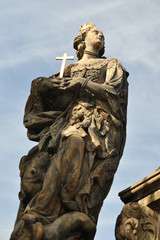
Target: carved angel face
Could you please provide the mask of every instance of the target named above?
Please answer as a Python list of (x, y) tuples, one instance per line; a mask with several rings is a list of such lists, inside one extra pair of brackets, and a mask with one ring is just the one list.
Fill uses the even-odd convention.
[(104, 36), (102, 32), (103, 31), (101, 31), (95, 27), (93, 28), (92, 28), (88, 31), (86, 36), (85, 39), (86, 49), (87, 47), (92, 48), (96, 48), (94, 49), (99, 50), (103, 48), (104, 44)]

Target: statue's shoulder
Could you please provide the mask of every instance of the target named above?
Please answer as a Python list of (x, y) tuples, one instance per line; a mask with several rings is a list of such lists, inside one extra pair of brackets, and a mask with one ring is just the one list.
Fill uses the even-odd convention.
[(100, 58), (95, 60), (97, 61), (93, 62), (93, 65), (92, 66), (96, 69), (104, 69), (104, 70), (118, 65), (119, 64), (121, 63), (115, 58), (109, 58), (104, 57)]
[(110, 67), (120, 65), (122, 65), (117, 58), (108, 58), (107, 61), (107, 66)]
[(119, 67), (124, 71), (128, 73), (127, 71), (120, 61), (116, 58), (111, 58), (107, 59), (108, 61), (107, 65), (107, 69), (111, 68), (115, 68)]
[(104, 57), (100, 58), (95, 60), (97, 61), (93, 62), (93, 66), (97, 68), (97, 69), (106, 68), (104, 67), (108, 68), (119, 65), (119, 66), (121, 65), (122, 67), (122, 64), (117, 60), (119, 59), (113, 58), (109, 58)]

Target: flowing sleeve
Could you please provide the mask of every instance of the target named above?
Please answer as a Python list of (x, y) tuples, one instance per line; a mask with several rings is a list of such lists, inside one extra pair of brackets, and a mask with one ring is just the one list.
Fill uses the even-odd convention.
[[(27, 101), (25, 108), (24, 115), (24, 125), (27, 129), (27, 135), (30, 140), (35, 141), (39, 141), (42, 136), (49, 130), (49, 128), (55, 121), (63, 112), (65, 110), (61, 109), (66, 107), (67, 105), (72, 99), (70, 92), (66, 93), (59, 90), (53, 88), (50, 80), (58, 77), (59, 73), (56, 73), (51, 76), (47, 78), (45, 77), (41, 77), (37, 78), (32, 81), (30, 94)], [(70, 65), (66, 67), (64, 73), (64, 77), (70, 77), (70, 73), (72, 65), (70, 63)]]
[(24, 113), (24, 117), (23, 121), (24, 125), (27, 129), (27, 135), (30, 140), (35, 141), (39, 141), (41, 136), (47, 132), (49, 128), (49, 127), (62, 112), (63, 111), (45, 111), (45, 109), (43, 105), (43, 101), (42, 96), (39, 90), (39, 86), (40, 82), (48, 78), (42, 78), (42, 77), (33, 80), (31, 86), (31, 91), (26, 104)]
[(109, 62), (107, 66), (106, 77), (105, 85), (106, 95), (107, 102), (110, 110), (112, 114), (116, 119), (121, 119), (126, 125), (126, 113), (127, 109), (128, 91), (128, 86), (127, 77), (130, 75), (117, 59), (114, 58)]

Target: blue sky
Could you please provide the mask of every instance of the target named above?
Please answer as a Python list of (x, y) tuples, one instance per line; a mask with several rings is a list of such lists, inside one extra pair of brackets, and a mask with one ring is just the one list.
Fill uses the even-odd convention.
[(0, 226), (1, 240), (8, 240), (13, 227), (19, 203), (18, 196), (20, 182), (18, 166), (21, 157), (26, 154), (35, 143), (28, 140), (26, 134), (26, 130), (23, 125), (23, 114), (25, 103), (29, 94), (31, 82), (34, 78), (41, 76), (49, 76), (60, 70), (60, 61), (55, 60), (56, 56), (61, 56), (65, 52), (75, 56), (75, 52), (72, 46), (74, 38), (77, 34), (81, 25), (87, 22), (93, 23), (104, 32), (106, 49), (105, 56), (109, 58), (116, 57), (130, 73), (129, 82), (128, 120), (127, 127), (127, 140), (124, 153), (122, 158), (111, 190), (107, 198), (104, 203), (99, 219), (98, 228), (95, 240), (114, 240), (114, 228), (116, 219), (122, 208), (123, 204), (119, 198), (118, 193), (154, 171), (160, 166), (159, 162), (160, 150), (160, 86), (159, 82), (160, 70), (160, 34), (159, 30), (160, 22), (160, 4), (159, 0), (134, 0), (130, 1), (126, 0), (103, 0), (99, 1), (95, 0), (68, 1), (62, 0), (57, 1), (53, 0), (26, 0), (0, 0), (0, 27), (1, 31), (0, 46), (1, 51), (0, 58), (0, 126), (1, 130), (0, 143)]

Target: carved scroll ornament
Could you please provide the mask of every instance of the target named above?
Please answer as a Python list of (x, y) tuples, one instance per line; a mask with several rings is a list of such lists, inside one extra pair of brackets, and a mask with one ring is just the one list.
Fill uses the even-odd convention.
[(115, 230), (116, 240), (158, 240), (160, 239), (160, 235), (159, 233), (160, 229), (159, 218), (159, 214), (150, 209), (149, 207), (140, 205), (140, 204), (133, 202), (126, 204), (123, 208), (121, 214), (118, 216)]

